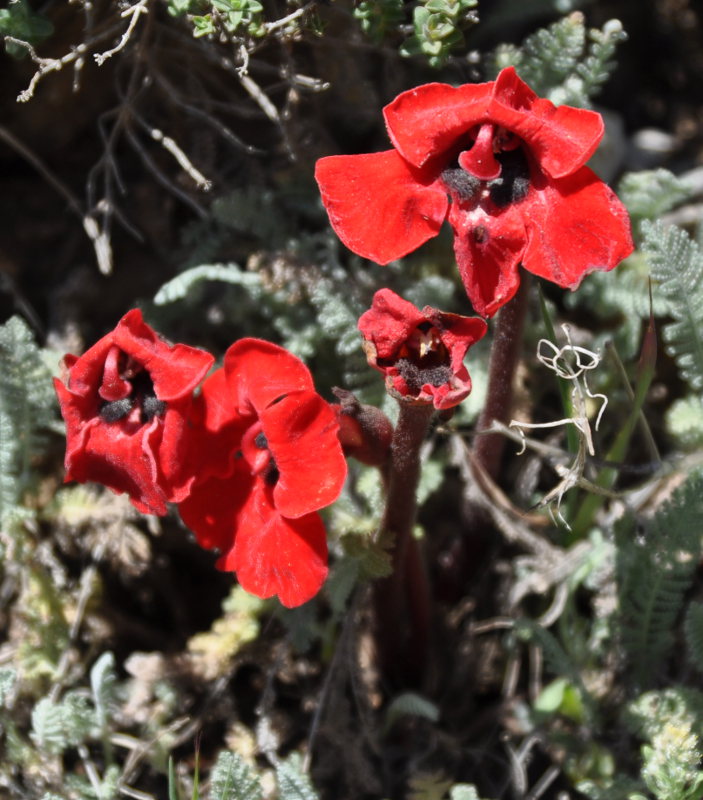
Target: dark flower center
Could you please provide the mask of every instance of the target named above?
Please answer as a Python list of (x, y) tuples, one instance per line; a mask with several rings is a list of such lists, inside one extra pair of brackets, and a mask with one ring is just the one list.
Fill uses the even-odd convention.
[(494, 204), (501, 208), (519, 202), (525, 198), (529, 190), (530, 182), (530, 174), (528, 161), (522, 149), (517, 149), (502, 153), (496, 157), (502, 167), (500, 177), (487, 183), (491, 199)]
[(453, 374), (450, 364), (450, 356), (448, 350), (441, 340), (439, 332), (428, 320), (419, 325), (403, 344), (395, 358), (378, 359), (379, 366), (394, 366), (403, 378), (411, 394), (418, 394), (426, 383), (437, 388), (449, 382)]
[(271, 458), (267, 469), (263, 474), (263, 479), (266, 484), (270, 486), (275, 486), (280, 478), (280, 473), (277, 467), (273, 458)]
[[(495, 151), (488, 154), (492, 163), (497, 165), (500, 169), (498, 176), (488, 180), (471, 173), (472, 161), (463, 157), (473, 152), (473, 147), (459, 155), (441, 174), (441, 178), (450, 195), (465, 203), (473, 201), (480, 202), (482, 198), (489, 197), (495, 206), (502, 208), (521, 202), (527, 195), (530, 187), (530, 170), (528, 158), (518, 138), (506, 131), (501, 131), (491, 140)], [(487, 142), (473, 145), (486, 148)]]
[(446, 365), (439, 365), (432, 367), (422, 367), (410, 359), (402, 358), (396, 361), (395, 366), (407, 385), (410, 391), (414, 394), (418, 394), (421, 390), (423, 385), (428, 384), (438, 387), (448, 383), (452, 376), (452, 371), (450, 367)]
[(460, 199), (466, 202), (471, 200), (479, 191), (481, 187), (481, 181), (457, 165), (455, 166), (446, 168), (441, 174), (441, 178), (447, 188), (458, 195)]
[(259, 476), (268, 486), (273, 486), (278, 482), (280, 475), (276, 462), (269, 448), (268, 440), (262, 428), (261, 422), (257, 420), (252, 425), (245, 433), (242, 439), (242, 453), (249, 464), (252, 475)]
[(136, 406), (139, 410), (139, 423), (145, 423), (150, 421), (155, 417), (160, 417), (164, 415), (167, 407), (166, 403), (158, 399), (155, 393), (153, 382), (149, 374), (144, 369), (133, 374), (134, 370), (130, 370), (130, 377), (124, 377), (132, 387), (128, 396), (114, 401), (106, 401), (101, 404), (98, 415), (106, 422), (113, 423), (128, 417)]

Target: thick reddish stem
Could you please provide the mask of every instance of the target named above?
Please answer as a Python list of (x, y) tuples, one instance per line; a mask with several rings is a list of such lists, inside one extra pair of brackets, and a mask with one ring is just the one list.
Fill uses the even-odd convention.
[[(510, 420), (512, 408), (514, 375), (520, 358), (523, 341), (523, 331), (529, 292), (529, 276), (523, 274), (520, 288), (515, 296), (499, 313), (496, 323), (489, 364), (489, 376), (486, 402), (476, 426), (477, 431), (486, 430), (495, 419), (507, 424)], [(463, 510), (464, 530), (450, 543), (436, 584), (445, 602), (458, 602), (485, 567), (485, 561), (495, 542), (493, 527), (486, 509), (478, 503), (470, 500)], [(499, 477), (505, 441), (501, 434), (479, 434), (473, 444), (473, 463), (495, 481)], [(473, 478), (480, 483), (479, 469), (475, 469)]]
[[(486, 430), (494, 420), (507, 424), (510, 420), (513, 397), (513, 388), (514, 376), (522, 350), (524, 324), (528, 303), (530, 284), (530, 275), (523, 272), (519, 289), (514, 298), (499, 311), (490, 356), (488, 388), (486, 402), (477, 424), (477, 431)], [(499, 471), (506, 438), (500, 434), (479, 435), (475, 442), (473, 451), (475, 459), (493, 479), (497, 478)]]
[(418, 543), (412, 535), (417, 509), (417, 488), (421, 471), (420, 448), (425, 438), (433, 410), (432, 406), (420, 405), (416, 406), (401, 402), (399, 419), (394, 434), (386, 477), (387, 494), (385, 511), (379, 531), (380, 541), (390, 535), (394, 542), (392, 575), (375, 582), (373, 586), (377, 650), (382, 671), (387, 680), (400, 686), (420, 685), (424, 674), (429, 642), (430, 612), (430, 595), (427, 575)]

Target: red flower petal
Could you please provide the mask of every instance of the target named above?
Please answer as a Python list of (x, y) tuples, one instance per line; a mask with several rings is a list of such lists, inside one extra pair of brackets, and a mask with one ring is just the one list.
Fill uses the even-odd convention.
[(483, 181), (488, 181), (498, 178), (501, 173), (501, 166), (495, 157), (493, 150), (493, 143), (495, 127), (492, 123), (483, 123), (478, 131), (475, 142), (470, 149), (459, 154), (458, 162), (461, 168)]
[(177, 502), (185, 496), (195, 476), (188, 455), (193, 433), (186, 423), (194, 389), (214, 360), (209, 353), (182, 345), (170, 346), (144, 323), (140, 311), (134, 310), (126, 314), (116, 327), (80, 357), (67, 356), (64, 360), (68, 386), (56, 380), (55, 384), (67, 432), (65, 466), (67, 480), (96, 481), (117, 492), (127, 492), (136, 508), (145, 513), (165, 514), (167, 502)]
[(238, 461), (232, 474), (226, 478), (213, 477), (199, 482), (193, 487), (189, 496), (178, 505), (179, 514), (186, 525), (195, 535), (199, 544), (205, 548), (219, 550), (222, 555), (217, 565), (222, 569), (232, 569), (228, 564), (234, 544), (239, 515), (255, 485), (256, 479), (251, 475), (245, 462)]
[(252, 338), (245, 338), (234, 343), (225, 353), (224, 368), (229, 387), (229, 393), (233, 413), (245, 416), (260, 412), (271, 403), (292, 391), (305, 389), (314, 390), (312, 377), (308, 369), (302, 361), (278, 345), (263, 340)]
[(200, 393), (194, 399), (190, 416), (190, 423), (194, 433), (194, 442), (190, 458), (193, 471), (200, 478), (210, 475), (226, 476), (232, 470), (236, 453), (239, 449), (242, 436), (254, 419), (254, 413), (243, 417), (236, 409), (233, 389), (224, 369), (220, 368), (211, 373), (204, 382)]
[(586, 166), (573, 175), (556, 181), (547, 181), (544, 187), (531, 193), (523, 205), (528, 237), (527, 246), (522, 259), (524, 268), (561, 286), (575, 289), (586, 274), (596, 270), (610, 270), (633, 251), (629, 217), (625, 208), (609, 187), (605, 184)]
[(406, 341), (419, 324), (425, 321), (425, 316), (416, 306), (389, 289), (380, 289), (375, 293), (371, 308), (362, 314), (358, 322), (358, 327), (365, 340), (373, 342), (376, 352), (376, 358), (385, 359), (395, 356), (402, 343)]
[[(102, 484), (117, 493), (127, 493), (134, 506), (143, 513), (165, 514), (167, 510), (166, 504), (171, 498), (171, 491), (166, 491), (159, 477), (154, 449), (144, 446), (145, 430), (138, 430), (130, 435), (122, 426), (108, 425), (89, 411), (93, 401), (77, 397), (55, 378), (54, 383), (66, 426), (67, 445), (65, 460), (65, 481), (74, 480), (81, 483), (92, 481)], [(160, 424), (155, 417), (150, 424), (153, 430)]]
[(106, 401), (111, 402), (123, 399), (129, 396), (132, 390), (132, 386), (128, 380), (122, 378), (120, 374), (121, 362), (123, 358), (122, 351), (116, 345), (112, 345), (109, 349), (105, 357), (102, 381), (98, 390), (100, 397)]
[(448, 199), (444, 189), (433, 182), (434, 178), (412, 168), (393, 149), (378, 153), (347, 156), (333, 156), (321, 159), (317, 162), (315, 174), (333, 228), (344, 244), (357, 254), (383, 264), (404, 256), (438, 234), (448, 208)]
[(463, 360), (468, 348), (485, 334), (487, 326), (483, 320), (445, 313), (428, 306), (421, 311), (389, 289), (380, 289), (374, 296), (372, 307), (359, 319), (359, 328), (366, 342), (371, 343), (366, 347), (369, 364), (384, 374), (389, 392), (405, 402), (434, 405), (438, 409), (450, 408), (463, 400), (471, 392), (471, 381)]
[(416, 167), (422, 167), (430, 160), (444, 154), (452, 155), (451, 150), (464, 143), (473, 126), (490, 122), (508, 129), (525, 141), (540, 166), (552, 177), (561, 177), (583, 166), (595, 150), (603, 134), (602, 117), (596, 112), (564, 106), (556, 107), (548, 100), (538, 98), (531, 88), (519, 78), (513, 67), (501, 71), (496, 81), (457, 87), (436, 83), (424, 85), (403, 93), (383, 109), (390, 138), (400, 154)]
[(530, 113), (513, 123), (511, 129), (525, 141), (533, 158), (538, 162), (540, 169), (552, 178), (559, 178), (574, 172), (586, 164), (597, 148), (603, 136), (604, 124), (601, 115), (593, 111), (565, 106), (555, 107), (548, 99), (537, 99), (532, 107)]
[(85, 352), (81, 357), (66, 355), (63, 360), (63, 376), (72, 394), (83, 397), (89, 397), (93, 399), (96, 412), (99, 399), (96, 395), (103, 382), (105, 364), (108, 354), (113, 346), (112, 332), (102, 338)]
[(190, 395), (206, 374), (214, 362), (213, 356), (205, 351), (182, 344), (170, 345), (143, 321), (141, 311), (133, 309), (124, 316), (113, 333), (113, 341), (124, 352), (134, 358), (149, 374), (154, 386), (154, 390), (158, 399), (166, 402)]
[(267, 495), (267, 488), (258, 481), (239, 515), (233, 550), (217, 564), (222, 568), (235, 570), (240, 583), (245, 590), (264, 598), (277, 595), (284, 606), (295, 607), (311, 599), (320, 589), (328, 573), (326, 532), (319, 514), (313, 513), (294, 519), (285, 518), (271, 505)]
[(312, 598), (319, 590), (327, 575), (327, 548), (325, 528), (320, 517), (316, 512), (297, 519), (286, 519), (273, 506), (270, 487), (249, 475), (246, 465), (241, 461), (233, 475), (226, 479), (212, 478), (196, 485), (189, 497), (179, 505), (179, 512), (184, 522), (194, 533), (201, 546), (222, 551), (217, 563), (218, 569), (234, 571), (244, 590), (263, 598), (277, 594), (284, 605), (294, 607)]
[(469, 84), (455, 88), (446, 84), (434, 83), (423, 85), (402, 93), (383, 109), (384, 116), (390, 139), (400, 154), (415, 167), (422, 167), (434, 157), (443, 154), (456, 145), (461, 138), (466, 136), (473, 126), (486, 119), (486, 114), (494, 88), (493, 82), (478, 84)]
[(273, 491), (274, 505), (286, 517), (297, 518), (331, 504), (339, 496), (346, 477), (347, 466), (337, 434), (339, 426), (334, 408), (317, 394), (310, 391), (295, 391), (261, 412), (260, 417), (269, 450), (273, 456), (279, 475)]
[(459, 204), (454, 204), (450, 210), (449, 220), (455, 233), (454, 247), (458, 268), (468, 296), (476, 312), (483, 316), (491, 316), (515, 294), (519, 285), (518, 266), (525, 248), (527, 235), (520, 208), (524, 208), (524, 203), (518, 207), (514, 205), (494, 214), (489, 214), (479, 207), (470, 212), (463, 210)]
[(423, 316), (435, 326), (440, 333), (441, 340), (450, 353), (452, 369), (457, 373), (463, 365), (463, 360), (469, 348), (478, 341), (484, 337), (487, 331), (487, 325), (484, 320), (474, 317), (466, 317), (461, 315), (439, 311), (427, 305), (423, 310)]

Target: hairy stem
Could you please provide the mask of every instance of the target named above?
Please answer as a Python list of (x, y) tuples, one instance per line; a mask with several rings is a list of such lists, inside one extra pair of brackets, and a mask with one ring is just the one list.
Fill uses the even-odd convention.
[[(478, 431), (487, 429), (494, 420), (507, 424), (510, 416), (513, 397), (513, 380), (522, 349), (524, 324), (528, 303), (530, 280), (529, 274), (522, 272), (520, 288), (513, 299), (502, 308), (498, 315), (490, 357), (488, 387), (486, 402), (477, 424)], [(478, 437), (474, 446), (474, 457), (491, 478), (495, 479), (499, 472), (505, 442), (505, 438), (500, 434), (487, 434)]]
[(420, 549), (412, 534), (417, 512), (417, 488), (421, 471), (420, 449), (426, 435), (433, 410), (433, 406), (413, 405), (401, 402), (399, 419), (393, 436), (389, 463), (386, 473), (386, 505), (378, 536), (381, 541), (389, 537), (394, 541), (392, 575), (374, 582), (373, 597), (375, 612), (377, 650), (382, 671), (387, 680), (399, 685), (418, 685), (423, 679), (428, 648), (430, 617), (430, 595), (427, 576)]
[[(509, 423), (512, 409), (514, 376), (522, 350), (524, 324), (528, 303), (530, 276), (523, 273), (520, 287), (513, 299), (500, 310), (495, 324), (489, 364), (489, 374), (486, 401), (476, 426), (479, 433), (473, 444), (470, 475), (479, 492), (483, 494), (486, 478), (495, 482), (499, 475), (506, 438), (501, 434), (479, 434), (494, 422)], [(448, 555), (438, 587), (449, 602), (455, 602), (466, 594), (467, 589), (482, 571), (489, 553), (495, 542), (494, 530), (488, 512), (481, 502), (473, 499), (470, 490), (463, 510), (464, 528), (446, 551)]]

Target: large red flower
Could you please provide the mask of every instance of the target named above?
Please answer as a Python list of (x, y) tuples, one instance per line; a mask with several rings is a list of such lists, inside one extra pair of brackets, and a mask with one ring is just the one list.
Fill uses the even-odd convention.
[(189, 453), (192, 442), (187, 422), (194, 390), (212, 365), (213, 357), (207, 352), (181, 344), (171, 345), (164, 341), (144, 322), (140, 310), (134, 309), (124, 316), (113, 331), (101, 339), (80, 357), (68, 355), (64, 358), (65, 384), (55, 378), (55, 385), (66, 426), (67, 445), (65, 461), (66, 480), (100, 482), (118, 493), (126, 492), (137, 509), (145, 513), (166, 514), (166, 502), (179, 502), (186, 496), (194, 477), (189, 465)]
[(192, 418), (201, 435), (201, 451), (206, 454), (198, 471), (201, 477), (179, 508), (182, 517), (204, 547), (220, 549), (218, 568), (235, 571), (243, 588), (263, 598), (277, 594), (284, 605), (296, 606), (312, 598), (327, 576), (327, 546), (324, 526), (317, 511), (337, 499), (346, 477), (346, 462), (337, 435), (338, 425), (335, 409), (314, 391), (310, 372), (300, 360), (276, 345), (258, 339), (242, 339), (226, 352), (223, 368), (213, 373), (205, 382)]
[(376, 292), (370, 309), (361, 316), (358, 326), (365, 340), (365, 348), (369, 364), (385, 374), (387, 390), (402, 401), (418, 404), (432, 404), (438, 409), (447, 409), (456, 405), (468, 396), (472, 387), (470, 377), (463, 360), (469, 347), (485, 335), (487, 327), (483, 320), (442, 312), (428, 306), (421, 311), (389, 289), (383, 289)]
[(612, 269), (633, 250), (628, 213), (614, 194), (586, 165), (603, 135), (602, 116), (592, 111), (554, 105), (534, 93), (509, 66), (492, 82), (454, 87), (434, 82), (403, 93), (384, 108), (385, 123), (395, 149), (371, 154), (326, 157), (317, 162), (316, 176), (331, 224), (343, 242), (356, 253), (383, 264), (407, 254), (437, 234), (446, 218), (454, 230), (456, 259), (468, 295), (477, 312), (490, 317), (515, 294), (519, 283), (518, 265), (561, 286), (574, 289), (589, 271)]

